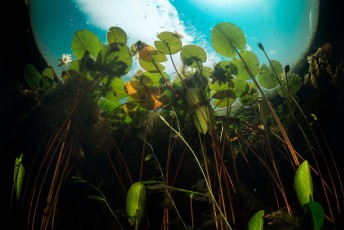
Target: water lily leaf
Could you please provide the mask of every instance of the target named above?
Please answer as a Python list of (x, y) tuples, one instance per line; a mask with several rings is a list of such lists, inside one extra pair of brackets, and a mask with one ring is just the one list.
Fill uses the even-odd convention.
[(270, 72), (277, 75), (278, 79), (281, 79), (284, 72), (282, 65), (279, 61), (273, 60), (272, 59), (270, 65), (269, 63), (269, 68)]
[(135, 182), (135, 183), (131, 185), (127, 194), (126, 201), (126, 212), (128, 216), (128, 221), (131, 226), (135, 225), (135, 229), (137, 229), (140, 224), (144, 214), (146, 201), (146, 191), (143, 183), (141, 182)]
[(255, 85), (256, 84), (251, 83), (247, 83), (245, 87), (245, 88), (244, 92), (240, 95), (240, 99), (239, 99), (241, 103), (242, 104), (246, 106), (252, 105), (253, 104), (257, 102), (258, 95), (258, 91)]
[(143, 75), (147, 77), (151, 80), (151, 86), (154, 87), (159, 87), (165, 84), (166, 80), (169, 81), (169, 75), (167, 73), (163, 72), (150, 72), (148, 71), (143, 74)]
[(154, 63), (151, 61), (144, 61), (143, 59), (139, 58), (139, 63), (141, 67), (145, 70), (151, 72), (155, 72), (153, 71), (157, 72), (161, 71), (161, 72), (165, 70), (165, 67), (161, 64), (158, 62), (154, 62)]
[(152, 56), (152, 60), (154, 60), (156, 62), (166, 62), (168, 60), (165, 54), (158, 52), (157, 53), (157, 54)]
[(214, 27), (211, 32), (211, 42), (216, 52), (223, 56), (228, 57), (234, 57), (236, 54), (234, 47), (235, 47), (240, 50), (244, 49), (246, 45), (246, 39), (245, 35), (241, 29), (237, 26), (234, 24), (227, 22), (221, 22)]
[(234, 90), (219, 90), (215, 92), (212, 96), (212, 98), (216, 99), (220, 99), (229, 98), (236, 99), (236, 94), (235, 96)]
[(209, 68), (211, 67), (203, 66), (202, 73), (204, 77), (209, 78), (213, 75), (213, 69)]
[(53, 81), (55, 76), (55, 75), (54, 71), (52, 67), (46, 67), (42, 72), (42, 76), (43, 78), (47, 78)]
[(15, 159), (14, 176), (14, 186), (16, 194), (16, 199), (19, 201), (21, 197), (22, 193), (23, 186), (25, 174), (25, 169), (22, 163), (23, 155), (23, 153), (21, 153), (19, 157)]
[[(104, 113), (108, 114), (112, 112), (117, 108), (122, 105), (121, 104), (119, 101), (114, 102), (109, 100), (104, 97), (100, 97), (98, 101), (97, 102), (100, 108)], [(117, 112), (116, 115), (118, 115)]]
[(98, 66), (99, 70), (103, 72), (112, 77), (119, 77), (123, 76), (128, 73), (131, 67), (132, 63), (132, 56), (131, 56), (129, 47), (125, 45), (125, 46), (117, 44), (111, 44), (103, 47), (99, 53), (97, 59)]
[(124, 89), (125, 85), (125, 83), (123, 79), (119, 78), (116, 78), (112, 79), (106, 91), (107, 93), (103, 96), (110, 101), (115, 102), (117, 102), (121, 100), (126, 97), (127, 97), (127, 95)]
[(171, 54), (175, 54), (179, 52), (180, 51), (182, 47), (182, 43), (179, 37), (174, 33), (165, 31), (158, 34), (157, 37), (161, 40), (159, 41), (155, 41), (154, 44), (157, 50), (162, 53), (167, 55)]
[(24, 77), (26, 81), (30, 88), (36, 90), (40, 89), (40, 84), (42, 77), (42, 76), (32, 64), (28, 64), (25, 66), (24, 73)]
[(264, 214), (265, 214), (264, 210), (261, 210), (257, 212), (250, 218), (248, 225), (248, 230), (263, 230), (264, 222)]
[[(240, 54), (244, 62), (242, 60), (238, 58), (233, 58), (232, 63), (234, 65), (235, 65), (237, 72), (237, 79), (244, 80), (250, 80), (251, 78), (249, 73), (247, 70), (247, 69), (248, 68), (254, 77), (255, 76), (258, 74), (259, 70), (259, 61), (257, 57), (253, 52), (247, 51), (240, 51)], [(246, 64), (246, 66), (244, 63), (245, 62)]]
[[(265, 88), (270, 89), (274, 88), (278, 85), (282, 78), (283, 70), (281, 63), (277, 61), (273, 60), (271, 60), (271, 64), (269, 64), (269, 69), (264, 63), (260, 68), (258, 76), (258, 79), (257, 79), (260, 85)], [(275, 73), (276, 71), (276, 75)]]
[(278, 83), (271, 73), (270, 72), (269, 68), (264, 64), (262, 64), (259, 71), (258, 78), (257, 80), (262, 87), (269, 89), (276, 87)]
[(218, 62), (214, 67), (214, 71), (212, 77), (214, 81), (225, 82), (233, 78), (233, 75), (237, 75), (238, 74), (238, 70), (236, 66), (230, 61), (220, 61), (222, 62)]
[(86, 52), (84, 56), (81, 60), (73, 60), (69, 65), (68, 71), (69, 70), (78, 71), (78, 72), (82, 73), (87, 77), (85, 78), (91, 81), (94, 80), (97, 75), (97, 65), (95, 61), (95, 59), (91, 58), (88, 52)]
[(321, 205), (321, 204), (318, 203), (314, 201), (311, 201), (305, 205), (306, 213), (310, 213), (311, 214), (313, 227), (314, 230), (318, 230), (322, 229), (322, 226), (324, 222), (324, 211)]
[(298, 168), (295, 174), (294, 179), (294, 188), (300, 204), (302, 207), (307, 203), (314, 200), (313, 199), (313, 188), (311, 174), (310, 168), (307, 160), (305, 160)]
[(187, 105), (192, 107), (195, 106), (201, 102), (201, 100), (199, 96), (199, 93), (200, 95), (199, 89), (195, 88), (190, 88), (187, 92), (185, 98), (186, 96), (186, 101)]
[(220, 99), (216, 99), (212, 100), (212, 105), (213, 103), (214, 107), (219, 108), (223, 108), (228, 107), (234, 103), (237, 100), (229, 97), (226, 98)]
[(208, 125), (211, 118), (210, 115), (209, 106), (200, 106), (195, 108), (194, 117), (194, 122), (197, 129), (199, 133), (205, 134), (207, 133), (209, 129)]
[(198, 68), (199, 64), (207, 61), (207, 54), (205, 50), (199, 46), (191, 44), (189, 45), (187, 45), (182, 48), (180, 55), (182, 62), (186, 65), (194, 68)]
[[(234, 82), (238, 80), (231, 79), (233, 80), (228, 80), (228, 81), (223, 83), (218, 81), (216, 81), (210, 84), (209, 87), (212, 91), (226, 90), (233, 89), (234, 91), (234, 84), (235, 84)], [(246, 82), (245, 83), (246, 85)]]
[(103, 45), (101, 41), (97, 36), (97, 35), (92, 32), (88, 30), (80, 30), (75, 32), (74, 37), (72, 41), (72, 45), (71, 45), (73, 53), (76, 59), (80, 59), (84, 56), (85, 52), (85, 51), (89, 51), (90, 54), (95, 58), (98, 54), (101, 49), (102, 49)]
[(235, 93), (237, 98), (240, 98), (247, 90), (247, 86), (248, 82), (244, 80), (234, 79), (231, 80), (231, 81), (233, 85), (233, 87), (231, 84), (231, 88), (235, 88)]
[(140, 58), (145, 61), (147, 61), (149, 62), (153, 60), (153, 56), (158, 54), (158, 51), (152, 46), (145, 43), (144, 42), (142, 46), (141, 44), (139, 48), (138, 47), (138, 52), (139, 58)]
[(121, 43), (119, 44), (125, 45), (127, 42), (127, 35), (123, 29), (119, 27), (110, 27), (110, 28), (107, 34), (107, 40), (108, 44), (117, 43)]
[(301, 88), (302, 82), (301, 78), (298, 75), (294, 74), (289, 74), (287, 78), (288, 84), (287, 83), (285, 80), (282, 82), (282, 85), (278, 90), (278, 92), (279, 96), (284, 97), (283, 91), (282, 90), (282, 86), (283, 88), (284, 92), (288, 94), (289, 92), (291, 95), (295, 95), (299, 90)]
[(55, 74), (53, 68), (51, 67), (46, 67), (42, 72), (42, 78), (41, 80), (42, 84), (41, 88), (43, 91), (47, 91), (49, 89), (53, 86), (55, 82), (54, 81)]

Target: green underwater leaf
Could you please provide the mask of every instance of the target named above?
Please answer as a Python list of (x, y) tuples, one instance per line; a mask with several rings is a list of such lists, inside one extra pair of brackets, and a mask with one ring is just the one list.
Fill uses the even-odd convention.
[(159, 41), (155, 41), (154, 44), (156, 49), (160, 52), (166, 55), (179, 53), (178, 52), (181, 50), (182, 46), (182, 43), (180, 39), (176, 34), (171, 32), (166, 31), (158, 34), (157, 37), (161, 40)]
[(135, 182), (135, 183), (131, 185), (127, 194), (126, 203), (126, 212), (128, 216), (128, 221), (131, 226), (135, 225), (135, 229), (137, 229), (143, 217), (145, 209), (146, 197), (146, 192), (144, 184), (141, 182)]
[(138, 59), (141, 67), (145, 70), (150, 72), (154, 72), (155, 70), (155, 72), (164, 71), (165, 69), (165, 68), (162, 64), (158, 62), (146, 61), (140, 58)]
[(280, 80), (282, 79), (283, 69), (282, 65), (280, 62), (273, 60), (271, 60), (271, 64), (269, 64), (269, 69), (264, 63), (260, 68), (258, 76), (258, 79), (257, 79), (260, 85), (265, 88), (270, 89), (274, 88), (278, 85)]
[(194, 107), (195, 106), (201, 102), (199, 89), (195, 88), (190, 88), (187, 92), (185, 98), (186, 98), (186, 102), (188, 106)]
[(151, 87), (161, 87), (166, 81), (164, 80), (169, 80), (169, 75), (167, 73), (163, 72), (150, 72), (148, 71), (143, 73), (144, 76), (150, 79), (151, 83)]
[(244, 92), (240, 95), (240, 99), (239, 99), (241, 103), (242, 104), (246, 106), (252, 105), (253, 104), (257, 102), (258, 95), (258, 91), (255, 84), (251, 83), (246, 83)]
[(103, 45), (101, 41), (97, 36), (96, 34), (88, 30), (80, 30), (75, 32), (74, 37), (72, 41), (72, 45), (71, 45), (73, 53), (76, 58), (76, 59), (80, 59), (84, 56), (85, 52), (85, 51), (89, 51), (90, 54), (95, 58), (96, 58), (100, 50), (102, 49)]
[(207, 54), (205, 50), (199, 46), (191, 44), (183, 47), (180, 53), (180, 55), (182, 62), (186, 65), (194, 68), (198, 68), (199, 64), (207, 61)]
[(288, 94), (289, 92), (291, 95), (295, 95), (298, 92), (302, 85), (302, 81), (300, 77), (298, 75), (294, 74), (289, 74), (287, 78), (288, 83), (284, 80), (282, 83), (283, 90), (282, 90), (281, 86), (278, 90), (278, 92), (279, 96), (284, 97), (283, 91), (284, 89), (284, 92)]
[(28, 64), (25, 66), (24, 73), (24, 77), (26, 81), (30, 88), (35, 90), (40, 89), (40, 83), (42, 79), (42, 76), (32, 64)]
[(125, 45), (127, 42), (127, 35), (125, 31), (122, 28), (118, 27), (110, 27), (110, 28), (107, 34), (107, 40), (108, 44), (117, 43), (121, 43), (119, 44)]
[(53, 81), (54, 79), (54, 75), (55, 77), (54, 71), (52, 67), (46, 67), (42, 72), (42, 76), (43, 78), (47, 78)]
[(220, 83), (226, 82), (234, 77), (232, 76), (238, 74), (238, 70), (236, 66), (230, 61), (220, 61), (214, 66), (214, 70), (212, 75), (212, 79), (215, 81), (222, 82)]
[(128, 96), (127, 95), (124, 89), (124, 87), (125, 83), (123, 79), (119, 78), (116, 78), (112, 79), (106, 91), (106, 94), (103, 96), (108, 100), (114, 102), (118, 102), (124, 98)]
[(196, 108), (194, 112), (194, 122), (197, 129), (199, 133), (205, 134), (207, 133), (209, 129), (208, 125), (211, 119), (210, 114), (209, 106), (200, 106)]
[(101, 71), (105, 73), (111, 77), (121, 77), (128, 73), (131, 67), (132, 63), (132, 56), (131, 56), (129, 47), (125, 45), (113, 44), (108, 45), (104, 46), (98, 54), (97, 59), (98, 67)]
[(316, 230), (321, 230), (322, 227), (324, 222), (324, 211), (321, 205), (321, 204), (318, 203), (313, 201), (311, 201), (305, 205), (306, 211), (306, 213), (310, 213), (312, 218), (313, 229)]
[(23, 186), (25, 174), (25, 169), (22, 163), (23, 157), (23, 153), (21, 153), (19, 157), (15, 159), (14, 176), (14, 186), (16, 193), (16, 199), (19, 201), (21, 197), (22, 193)]
[[(253, 52), (247, 51), (240, 51), (239, 53), (242, 58), (243, 59), (235, 58), (234, 57), (232, 61), (231, 61), (233, 65), (235, 65), (237, 71), (236, 76), (237, 74), (237, 79), (244, 80), (251, 80), (250, 74), (249, 73), (247, 69), (251, 72), (253, 76), (256, 76), (259, 71), (259, 61), (257, 57)], [(243, 63), (242, 59), (245, 61)], [(244, 63), (245, 62), (246, 64), (246, 66)]]
[(273, 60), (272, 59), (270, 65), (269, 63), (269, 68), (270, 72), (276, 75), (277, 75), (278, 79), (281, 79), (284, 72), (282, 65), (279, 61)]
[(55, 82), (54, 81), (55, 74), (53, 68), (51, 67), (46, 67), (42, 72), (42, 78), (41, 80), (42, 84), (43, 84), (41, 89), (44, 91), (46, 91), (53, 86)]
[(214, 27), (211, 32), (211, 42), (215, 51), (221, 55), (229, 58), (235, 56), (236, 52), (234, 48), (235, 47), (240, 50), (244, 49), (246, 45), (246, 39), (245, 35), (241, 29), (237, 26), (234, 24), (227, 22), (221, 22)]
[(121, 104), (119, 101), (113, 102), (115, 101), (111, 101), (104, 97), (100, 97), (98, 101), (97, 102), (101, 110), (106, 114), (108, 114), (112, 112), (117, 108), (122, 105)]
[(302, 208), (306, 203), (308, 203), (313, 200), (313, 189), (311, 173), (309, 165), (307, 160), (305, 160), (298, 168), (295, 174), (294, 179), (294, 188), (300, 204)]
[(264, 217), (265, 211), (263, 210), (259, 210), (261, 211), (256, 212), (250, 219), (248, 223), (248, 230), (263, 230), (264, 222)]
[(210, 95), (212, 99), (211, 101), (215, 108), (216, 107), (222, 108), (227, 107), (234, 103), (237, 97), (236, 94), (236, 89), (234, 88), (234, 84), (233, 80), (228, 80), (228, 81), (224, 83), (220, 83), (219, 81), (215, 81), (215, 82), (209, 85), (211, 91)]

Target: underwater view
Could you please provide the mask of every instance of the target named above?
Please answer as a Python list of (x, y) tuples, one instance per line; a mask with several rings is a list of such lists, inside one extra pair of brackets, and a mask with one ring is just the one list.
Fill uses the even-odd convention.
[(11, 3), (10, 9), (17, 14), (24, 15), (25, 19), (16, 24), (4, 23), (5, 39), (2, 66), (1, 98), (0, 102), (1, 122), (0, 150), (2, 154), (1, 169), (3, 224), (7, 229), (44, 230), (109, 230), (188, 229), (265, 230), (344, 230), (344, 171), (342, 157), (344, 145), (344, 63), (343, 30), (337, 26), (343, 10), (332, 1), (320, 0), (240, 0), (141, 0), (62, 0), (58, 1), (26, 0)]

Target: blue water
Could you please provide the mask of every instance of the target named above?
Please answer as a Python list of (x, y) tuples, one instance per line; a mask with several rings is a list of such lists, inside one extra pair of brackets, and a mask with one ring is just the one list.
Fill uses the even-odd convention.
[[(57, 67), (59, 58), (65, 53), (72, 53), (71, 44), (75, 30), (86, 29), (94, 31), (105, 45), (107, 29), (111, 26), (118, 26), (123, 28), (127, 31), (129, 38), (129, 46), (137, 40), (142, 39), (149, 43), (153, 43), (156, 34), (165, 30), (180, 29), (190, 38), (189, 42), (199, 45), (208, 51), (209, 59), (208, 66), (222, 58), (213, 51), (209, 39), (211, 28), (220, 22), (227, 21), (238, 25), (246, 35), (248, 48), (256, 54), (262, 63), (266, 63), (266, 59), (257, 46), (258, 41), (262, 43), (272, 59), (279, 60), (283, 65), (295, 63), (303, 52), (307, 50), (317, 22), (318, 0), (308, 0), (304, 1), (294, 0), (285, 1), (259, 0), (226, 1), (222, 0), (207, 1), (185, 0), (161, 0), (144, 0), (139, 2), (134, 0), (121, 1), (111, 0), (62, 0), (58, 1), (32, 0), (30, 4), (30, 11), (33, 33), (39, 48), (49, 65), (53, 66), (58, 74), (61, 70)], [(165, 17), (170, 17), (171, 24), (167, 21)], [(177, 10), (177, 15), (173, 14), (173, 10)], [(113, 21), (108, 19), (114, 15)], [(147, 33), (143, 28), (147, 26)], [(135, 64), (132, 68), (139, 68)], [(184, 27), (175, 28), (179, 25)]]

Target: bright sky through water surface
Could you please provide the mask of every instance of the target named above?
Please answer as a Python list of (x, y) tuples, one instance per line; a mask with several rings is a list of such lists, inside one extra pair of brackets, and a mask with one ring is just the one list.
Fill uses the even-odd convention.
[[(118, 26), (125, 30), (128, 36), (128, 47), (139, 39), (153, 46), (157, 33), (164, 31), (177, 31), (184, 35), (183, 44), (193, 43), (200, 46), (208, 52), (208, 60), (206, 64), (212, 68), (213, 62), (218, 62), (221, 58), (213, 50), (209, 41), (211, 30), (217, 23), (227, 21), (235, 24), (241, 28), (246, 35), (248, 48), (252, 50), (259, 58), (261, 63), (266, 63), (264, 56), (257, 46), (258, 41), (263, 44), (271, 59), (279, 60), (283, 65), (295, 63), (299, 57), (308, 47), (317, 22), (318, 8), (318, 0), (288, 0), (200, 0), (139, 0), (62, 0), (56, 1), (30, 0), (30, 9), (33, 31), (38, 46), (49, 65), (53, 66), (58, 74), (61, 70), (57, 68), (58, 60), (64, 53), (72, 53), (71, 44), (75, 31), (85, 29), (92, 31), (106, 44), (106, 33), (111, 26)], [(167, 73), (175, 72), (171, 66), (167, 66)], [(132, 72), (139, 68), (136, 62), (132, 68)], [(180, 59), (178, 55), (174, 57), (176, 61)]]

